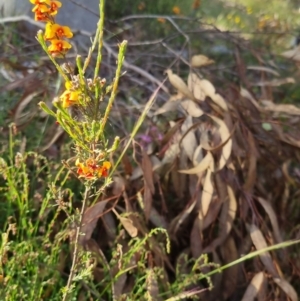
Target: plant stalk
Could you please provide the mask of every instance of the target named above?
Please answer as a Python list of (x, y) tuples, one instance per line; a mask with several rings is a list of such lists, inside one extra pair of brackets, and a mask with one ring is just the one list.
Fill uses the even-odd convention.
[(83, 225), (83, 218), (89, 195), (90, 187), (86, 185), (85, 189), (83, 201), (79, 219), (78, 227), (77, 225), (76, 230), (76, 235), (74, 244), (74, 248), (72, 264), (68, 280), (67, 285), (64, 292), (62, 301), (67, 301), (68, 299), (69, 294), (71, 290), (71, 285), (75, 274), (79, 251), (79, 240), (81, 229)]

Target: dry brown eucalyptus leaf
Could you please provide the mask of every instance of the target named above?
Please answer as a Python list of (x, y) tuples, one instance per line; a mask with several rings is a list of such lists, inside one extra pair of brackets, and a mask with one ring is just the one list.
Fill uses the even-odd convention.
[(263, 100), (261, 101), (263, 105), (265, 110), (270, 111), (277, 113), (284, 113), (290, 115), (294, 115), (299, 116), (300, 114), (300, 108), (296, 107), (295, 105), (289, 104), (275, 104), (272, 102), (267, 100)]
[(216, 94), (211, 97), (211, 98), (213, 101), (215, 103), (225, 111), (228, 111), (228, 107), (226, 102), (222, 96), (220, 94), (216, 93)]
[(295, 79), (290, 77), (286, 78), (280, 79), (277, 79), (269, 81), (262, 81), (255, 83), (251, 84), (254, 86), (265, 87), (265, 86), (276, 87), (286, 84), (292, 84), (296, 83)]
[(190, 169), (184, 170), (180, 170), (177, 172), (188, 174), (198, 174), (206, 170), (210, 165), (213, 160), (213, 157), (211, 153), (209, 152), (208, 151), (206, 155), (203, 159), (198, 165)]
[(133, 225), (133, 221), (129, 218), (125, 217), (123, 217), (119, 215), (118, 217), (124, 228), (127, 232), (132, 238), (136, 237), (138, 233), (138, 229)]
[(102, 214), (108, 201), (101, 201), (90, 207), (86, 209), (83, 216), (83, 220), (81, 230), (82, 235), (80, 235), (79, 239), (79, 243), (83, 245), (87, 241), (91, 238), (93, 232), (96, 226), (98, 219)]
[(178, 100), (176, 101), (168, 101), (161, 107), (157, 109), (154, 113), (154, 115), (164, 114), (164, 113), (172, 111), (176, 111), (177, 110), (180, 103), (180, 101)]
[(144, 149), (142, 152), (142, 160), (141, 169), (142, 167), (145, 183), (149, 188), (152, 194), (154, 194), (155, 190), (154, 184), (153, 173), (152, 168), (153, 170), (152, 163), (152, 162), (147, 153), (146, 153)]
[(213, 197), (208, 211), (204, 219), (203, 223), (202, 230), (204, 230), (208, 227), (214, 222), (216, 222), (222, 205), (222, 203), (217, 197)]
[(271, 68), (263, 66), (247, 66), (247, 69), (250, 70), (255, 70), (259, 71), (266, 72), (270, 73), (276, 76), (279, 76), (280, 74), (278, 72)]
[(264, 209), (268, 215), (270, 219), (271, 224), (273, 229), (275, 241), (276, 243), (280, 243), (283, 242), (281, 235), (277, 218), (275, 213), (270, 203), (264, 199), (260, 197), (257, 198), (257, 199)]
[[(239, 267), (238, 265), (234, 265), (224, 271), (223, 279), (224, 279), (222, 290), (223, 293), (222, 293), (224, 300), (227, 300), (232, 294), (236, 289), (238, 281), (238, 277)], [(229, 263), (235, 261), (239, 257), (238, 253), (234, 239), (230, 236), (229, 235), (225, 242), (221, 247), (221, 251), (224, 262), (225, 263)]]
[(153, 171), (157, 170), (161, 165), (161, 161), (159, 159), (156, 155), (152, 155), (150, 158), (152, 163), (153, 168), (152, 166)]
[(194, 96), (197, 100), (204, 101), (206, 96), (204, 92), (201, 88), (201, 79), (194, 73), (190, 73), (188, 77), (188, 87), (191, 92), (192, 90), (192, 92)]
[(144, 211), (146, 222), (148, 222), (151, 213), (153, 200), (152, 194), (153, 195), (149, 186), (145, 183), (144, 191), (144, 195), (143, 200), (144, 198)]
[(250, 100), (250, 101), (255, 107), (258, 111), (262, 111), (261, 110), (260, 106), (257, 101), (252, 95), (249, 91), (242, 87), (240, 89), (240, 95), (245, 98), (249, 100)]
[(201, 145), (198, 145), (195, 150), (193, 155), (193, 159), (192, 161), (194, 166), (198, 165), (203, 159), (203, 150)]
[(192, 129), (193, 124), (192, 117), (190, 116), (188, 116), (182, 125), (181, 130), (182, 136), (184, 137), (181, 142), (181, 146), (182, 146), (189, 159), (192, 161), (194, 152), (197, 146), (197, 142), (195, 134), (193, 130), (190, 130), (191, 127)]
[(259, 292), (262, 288), (264, 283), (266, 280), (265, 275), (264, 277), (264, 272), (260, 272), (256, 274), (255, 274), (248, 286), (246, 291), (241, 301), (254, 301)]
[(143, 172), (141, 167), (140, 166), (136, 166), (138, 167), (134, 168), (132, 173), (130, 177), (131, 182), (132, 181), (137, 179), (143, 176)]
[(222, 143), (224, 143), (224, 145), (222, 149), (222, 152), (218, 167), (218, 170), (221, 170), (226, 164), (231, 154), (232, 148), (232, 139), (230, 138), (231, 136), (228, 128), (224, 121), (212, 115), (209, 115), (219, 126), (218, 132), (219, 131)]
[[(253, 243), (256, 249), (259, 250), (266, 248), (267, 248), (267, 244), (263, 235), (256, 225), (252, 224), (249, 227), (250, 235)], [(271, 256), (269, 252), (265, 252), (259, 255), (259, 256), (264, 265), (270, 274), (274, 277), (279, 277), (279, 275), (272, 261), (272, 260)]]
[(185, 100), (181, 102), (181, 105), (186, 112), (187, 112), (189, 116), (194, 117), (199, 117), (203, 115), (204, 113), (194, 101), (190, 100)]
[(257, 174), (257, 168), (258, 152), (255, 144), (255, 140), (251, 132), (248, 132), (248, 136), (247, 134), (245, 139), (248, 143), (248, 149), (247, 153), (248, 161), (248, 167), (246, 180), (243, 186), (244, 189), (246, 193), (251, 193), (253, 189), (256, 182)]
[(200, 67), (210, 65), (214, 63), (214, 60), (209, 59), (209, 58), (204, 55), (200, 55), (202, 54), (198, 55), (194, 55), (191, 59), (191, 66), (194, 67)]
[(207, 129), (203, 129), (201, 132), (200, 140), (200, 144), (204, 150), (210, 151), (214, 148), (210, 146), (211, 140), (209, 136), (209, 131)]
[(195, 99), (193, 94), (189, 89), (187, 85), (178, 75), (174, 74), (173, 74), (172, 70), (168, 69), (166, 72), (168, 76), (170, 82), (181, 94), (190, 99), (193, 100)]
[[(227, 185), (227, 189), (229, 200), (229, 208), (228, 215), (230, 220), (234, 221), (236, 216), (237, 208), (237, 203), (235, 195), (233, 189), (232, 190), (231, 186)], [(231, 224), (232, 226), (232, 223)]]
[(192, 254), (194, 258), (198, 258), (202, 253), (203, 248), (202, 243), (202, 229), (201, 222), (197, 216), (194, 220), (194, 221), (190, 236), (190, 246)]
[(200, 85), (202, 90), (205, 94), (207, 96), (212, 98), (215, 94), (216, 91), (215, 88), (211, 82), (205, 79), (203, 79), (200, 81)]
[(273, 278), (274, 282), (283, 290), (292, 301), (298, 301), (298, 297), (297, 293), (293, 287), (289, 282), (284, 279), (278, 277), (274, 277), (276, 278)]
[(180, 152), (179, 143), (174, 143), (176, 144), (172, 144), (166, 151), (161, 163), (162, 163), (162, 165), (168, 164), (173, 162)]
[(112, 191), (113, 195), (118, 196), (122, 194), (125, 189), (125, 187), (126, 183), (124, 178), (119, 176), (115, 176), (114, 178), (113, 176), (113, 187)]
[(202, 217), (205, 217), (207, 214), (212, 198), (214, 190), (214, 188), (212, 182), (212, 172), (210, 168), (208, 168), (207, 171), (204, 182), (203, 187), (201, 202), (201, 207), (200, 211), (202, 215)]
[(226, 239), (232, 228), (235, 219), (237, 208), (237, 204), (234, 192), (231, 187), (227, 185), (228, 199), (224, 204), (223, 202), (222, 210), (220, 216), (220, 222), (219, 220), (220, 228), (220, 232), (217, 238), (211, 242), (211, 244), (204, 249), (203, 252), (206, 253), (211, 252), (214, 250), (223, 243)]

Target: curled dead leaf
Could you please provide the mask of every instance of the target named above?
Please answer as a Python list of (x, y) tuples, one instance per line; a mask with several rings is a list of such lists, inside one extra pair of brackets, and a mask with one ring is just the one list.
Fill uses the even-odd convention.
[(218, 167), (218, 170), (221, 170), (225, 165), (229, 158), (231, 154), (232, 148), (232, 139), (230, 138), (231, 136), (228, 128), (224, 121), (212, 115), (209, 115), (219, 126), (218, 132), (219, 131), (222, 143), (224, 143), (224, 145), (222, 149), (222, 153), (220, 159)]
[(189, 116), (194, 117), (199, 117), (203, 115), (204, 113), (194, 101), (190, 100), (186, 100), (181, 102), (181, 105), (186, 112), (187, 112)]
[(182, 170), (177, 171), (181, 173), (192, 174), (197, 174), (206, 170), (210, 165), (213, 160), (213, 156), (212, 156), (211, 152), (207, 152), (206, 156), (203, 159), (198, 165), (190, 169)]
[(214, 190), (214, 188), (212, 182), (212, 172), (210, 168), (208, 168), (207, 171), (204, 182), (203, 187), (201, 202), (201, 208), (200, 212), (203, 219), (207, 214), (212, 198)]
[(260, 197), (257, 198), (257, 199), (264, 209), (268, 215), (269, 216), (272, 227), (273, 228), (274, 236), (276, 243), (280, 243), (283, 241), (281, 235), (277, 218), (275, 213), (270, 203), (268, 202), (264, 199)]
[(191, 130), (193, 126), (193, 121), (191, 116), (188, 116), (182, 125), (181, 129), (182, 135), (181, 145), (183, 148), (186, 154), (191, 161), (193, 160), (193, 156), (196, 148), (197, 146), (197, 142), (195, 134), (193, 130)]
[(190, 91), (192, 91), (193, 94), (196, 99), (200, 101), (204, 101), (206, 96), (204, 92), (201, 88), (201, 79), (194, 73), (190, 73), (188, 77), (188, 87)]
[(180, 102), (179, 100), (175, 101), (168, 101), (161, 107), (157, 109), (154, 113), (154, 115), (164, 114), (165, 113), (177, 110), (178, 106), (179, 106)]
[(127, 232), (132, 238), (136, 237), (138, 233), (138, 229), (133, 225), (133, 221), (130, 218), (119, 216), (119, 219), (124, 228)]
[(188, 98), (192, 100), (195, 99), (193, 94), (189, 89), (186, 83), (177, 75), (172, 72), (172, 70), (168, 69), (166, 72), (168, 76), (170, 83), (183, 95)]

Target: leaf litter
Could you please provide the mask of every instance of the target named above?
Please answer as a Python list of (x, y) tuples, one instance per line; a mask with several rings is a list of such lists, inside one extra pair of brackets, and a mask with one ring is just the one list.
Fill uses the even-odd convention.
[[(161, 268), (168, 277), (174, 279), (177, 259), (184, 253), (190, 258), (197, 259), (205, 252), (221, 266), (242, 256), (250, 237), (250, 248), (260, 250), (275, 243), (296, 238), (299, 213), (300, 157), (299, 153), (300, 143), (300, 110), (297, 104), (281, 103), (288, 87), (295, 87), (297, 78), (261, 59), (260, 54), (251, 49), (255, 63), (247, 64), (237, 48), (236, 53), (236, 69), (231, 70), (239, 79), (239, 85), (225, 78), (224, 73), (206, 70), (215, 62), (211, 57), (200, 54), (191, 57), (189, 70), (185, 69), (186, 76), (180, 76), (173, 70), (167, 69), (168, 79), (176, 95), (169, 95), (169, 100), (153, 111), (151, 124), (158, 127), (165, 121), (161, 140), (155, 142), (151, 154), (142, 149), (142, 160), (140, 166), (127, 157), (126, 165), (115, 178), (115, 183), (104, 197), (85, 211), (80, 242), (83, 246), (92, 246), (96, 253), (96, 246), (109, 249), (116, 241), (123, 249), (122, 253), (128, 251), (130, 239), (142, 239), (156, 227), (164, 228), (169, 233), (173, 252), (166, 254), (162, 236), (153, 237), (143, 247), (153, 259), (147, 263), (146, 292), (148, 298), (159, 300), (161, 287), (153, 268)], [(204, 300), (213, 301), (222, 298), (228, 300), (263, 300), (288, 300), (298, 300), (300, 259), (296, 255), (300, 250), (294, 245), (285, 256), (280, 256), (279, 251), (265, 252), (257, 259), (242, 263), (218, 275), (215, 285), (221, 289), (221, 296), (206, 290)], [(36, 87), (25, 89), (20, 102), (12, 110), (11, 118), (20, 126), (26, 127), (32, 117), (27, 111), (27, 106), (34, 102)], [(130, 273), (124, 273), (114, 285), (117, 298), (132, 288), (132, 272), (137, 270), (139, 252), (135, 252), (129, 265)], [(196, 284), (173, 296), (173, 300), (191, 297), (200, 291), (203, 283)], [(60, 138), (60, 133), (57, 129), (45, 137), (41, 148), (48, 151)], [(299, 46), (281, 54), (289, 60), (299, 61)], [(19, 88), (25, 78), (6, 87), (6, 91)], [(108, 209), (110, 196), (118, 200), (113, 210)], [(191, 267), (187, 263), (184, 270), (191, 273)], [(102, 270), (100, 263), (94, 271)], [(113, 265), (110, 270), (118, 271)], [(98, 233), (107, 233), (103, 237)], [(38, 113), (39, 118), (45, 118)]]

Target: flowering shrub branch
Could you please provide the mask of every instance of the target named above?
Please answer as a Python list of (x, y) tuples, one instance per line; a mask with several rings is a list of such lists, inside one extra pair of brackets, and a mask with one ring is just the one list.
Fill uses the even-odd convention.
[[(76, 65), (79, 73), (75, 75), (69, 62), (61, 66), (57, 61), (58, 57), (66, 60), (66, 55), (72, 46), (69, 40), (74, 36), (71, 29), (67, 26), (56, 23), (55, 17), (62, 6), (61, 1), (47, 0), (29, 0), (34, 6), (33, 10), (36, 21), (46, 22), (45, 31), (39, 31), (37, 35), (38, 41), (65, 81), (64, 90), (61, 95), (53, 101), (53, 108), (48, 107), (43, 101), (38, 104), (47, 113), (55, 118), (57, 122), (71, 138), (74, 144), (75, 156), (64, 165), (83, 182), (86, 188), (79, 220), (77, 224), (77, 232), (73, 257), (73, 261), (67, 285), (63, 292), (63, 300), (66, 300), (72, 287), (72, 280), (77, 271), (78, 247), (79, 235), (82, 225), (82, 217), (84, 213), (90, 190), (98, 181), (102, 180), (100, 192), (111, 182), (110, 172), (111, 166), (108, 156), (117, 149), (119, 142), (119, 137), (115, 137), (113, 144), (109, 148), (105, 133), (105, 127), (116, 96), (127, 42), (123, 41), (120, 45), (115, 77), (111, 83), (107, 84), (106, 79), (98, 76), (101, 64), (102, 55), (104, 20), (104, 0), (100, 1), (100, 17), (95, 38), (83, 65), (81, 56), (77, 56)], [(97, 59), (93, 78), (86, 78), (85, 73), (98, 43)], [(104, 114), (100, 109), (100, 105), (108, 98), (108, 102)]]

